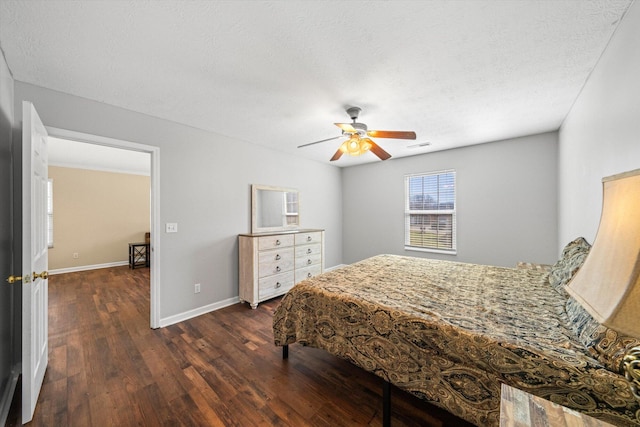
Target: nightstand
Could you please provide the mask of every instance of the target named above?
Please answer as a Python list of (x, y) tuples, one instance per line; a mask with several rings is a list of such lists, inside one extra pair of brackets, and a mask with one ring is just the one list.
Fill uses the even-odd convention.
[(502, 383), (501, 392), (500, 427), (526, 427), (531, 426), (542, 427), (547, 426), (551, 427), (556, 426), (589, 427), (614, 427), (613, 425), (559, 405), (545, 399), (530, 394)]
[(144, 242), (140, 243), (129, 243), (129, 268), (134, 269), (141, 266), (148, 267), (150, 266), (150, 243)]

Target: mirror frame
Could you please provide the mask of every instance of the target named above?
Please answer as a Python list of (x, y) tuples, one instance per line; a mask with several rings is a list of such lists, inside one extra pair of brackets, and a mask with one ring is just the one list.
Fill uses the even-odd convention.
[[(297, 189), (281, 187), (268, 186), (264, 185), (252, 184), (251, 189), (251, 227), (252, 233), (258, 233), (278, 231), (292, 231), (300, 228), (300, 201), (299, 192)], [(258, 201), (258, 191), (265, 191), (292, 192), (298, 194), (298, 219), (297, 224), (288, 225), (284, 224), (278, 226), (268, 227), (262, 227), (258, 225), (258, 209), (260, 209)]]

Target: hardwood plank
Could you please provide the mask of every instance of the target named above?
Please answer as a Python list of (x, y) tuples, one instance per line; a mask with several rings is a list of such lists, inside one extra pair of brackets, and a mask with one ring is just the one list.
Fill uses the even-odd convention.
[[(118, 417), (121, 416), (120, 412), (111, 399), (110, 391), (105, 391), (105, 392), (93, 395), (94, 394), (89, 394), (89, 409), (91, 421), (91, 425), (96, 425), (113, 426), (117, 425)], [(135, 408), (129, 407), (126, 411), (130, 413)], [(36, 422), (35, 414), (32, 422)], [(39, 422), (35, 425), (49, 425), (47, 424), (40, 424)], [(36, 412), (38, 412), (38, 408), (36, 408)]]
[[(149, 329), (149, 268), (131, 270), (125, 266), (112, 268), (50, 276), (49, 283), (49, 365), (31, 426), (69, 425), (90, 426), (116, 425), (121, 426), (244, 426), (248, 425), (323, 426), (382, 425), (382, 383), (381, 379), (321, 350), (292, 345), (289, 360), (282, 360), (281, 348), (273, 346), (272, 315), (280, 299), (263, 302), (254, 311), (245, 304), (238, 304), (157, 330)], [(411, 395), (393, 388), (392, 420), (393, 426), (459, 427), (469, 424)]]
[[(194, 419), (195, 425), (220, 426), (226, 425), (225, 421), (222, 420), (215, 409), (218, 405), (211, 406), (201, 391), (196, 389), (194, 389), (189, 392), (189, 396), (193, 404), (188, 413), (199, 418)], [(227, 417), (231, 415), (226, 409), (223, 412)], [(180, 413), (185, 414), (184, 410)]]
[[(69, 425), (88, 426), (92, 425), (91, 421), (90, 400), (87, 391), (87, 381), (84, 372), (82, 372), (69, 377), (67, 383), (67, 406), (66, 411), (68, 414)], [(39, 411), (41, 409), (37, 406), (35, 410)]]

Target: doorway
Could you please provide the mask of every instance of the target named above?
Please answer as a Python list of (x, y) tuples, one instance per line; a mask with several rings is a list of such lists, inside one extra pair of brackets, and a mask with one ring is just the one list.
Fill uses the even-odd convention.
[[(159, 259), (161, 240), (160, 236), (159, 187), (159, 159), (160, 151), (158, 147), (109, 138), (51, 127), (46, 127), (50, 137), (82, 143), (100, 147), (107, 147), (125, 150), (132, 153), (144, 153), (149, 155), (150, 165), (149, 171), (150, 191), (150, 230), (152, 238), (150, 249), (151, 259)], [(152, 262), (150, 266), (150, 328), (160, 328), (159, 319), (160, 308), (159, 291), (159, 262)]]

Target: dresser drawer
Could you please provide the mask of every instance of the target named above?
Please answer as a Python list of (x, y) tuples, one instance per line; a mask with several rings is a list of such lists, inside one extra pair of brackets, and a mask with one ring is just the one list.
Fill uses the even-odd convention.
[(295, 240), (293, 234), (288, 234), (286, 235), (274, 235), (259, 237), (258, 240), (258, 249), (259, 251), (278, 248), (283, 247), (293, 246)]
[(301, 258), (296, 258), (295, 263), (295, 267), (296, 269), (308, 267), (314, 265), (319, 265), (321, 261), (321, 255), (319, 254), (315, 254), (317, 255), (313, 255), (305, 256)]
[(287, 272), (289, 273), (280, 274), (265, 278), (259, 280), (259, 285), (258, 296), (260, 300), (285, 293), (289, 289), (294, 285), (294, 271)]
[(295, 248), (295, 257), (300, 258), (312, 255), (320, 255), (322, 251), (322, 247), (320, 243), (315, 243), (313, 244), (297, 246)]
[(295, 283), (299, 283), (301, 281), (318, 275), (322, 273), (320, 264), (316, 264), (309, 267), (298, 269), (295, 270)]
[(290, 271), (294, 269), (294, 263), (293, 254), (291, 251), (290, 255), (283, 258), (284, 259), (265, 261), (264, 263), (260, 262), (258, 268), (258, 277), (261, 278)]
[(309, 232), (307, 233), (299, 233), (295, 234), (295, 244), (298, 245), (314, 243), (320, 243), (322, 239), (321, 238), (322, 232)]
[(293, 265), (294, 253), (293, 247), (284, 247), (284, 248), (258, 252), (258, 259), (259, 265), (268, 265), (274, 262), (277, 264), (287, 265), (289, 264)]

